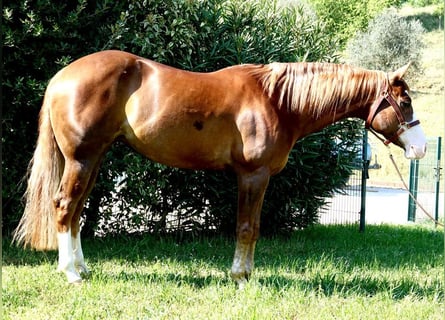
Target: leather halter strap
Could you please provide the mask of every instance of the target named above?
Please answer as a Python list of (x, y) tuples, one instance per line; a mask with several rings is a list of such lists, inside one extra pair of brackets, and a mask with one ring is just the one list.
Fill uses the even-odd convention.
[[(391, 142), (395, 143), (401, 134), (405, 131), (415, 126), (420, 124), (420, 120), (416, 120), (411, 122), (407, 122), (403, 114), (399, 105), (390, 93), (386, 84), (385, 87), (381, 95), (373, 104), (370, 109), (370, 112), (365, 123), (365, 128), (367, 129), (386, 145), (390, 144)], [(381, 106), (383, 100), (386, 100), (392, 107), (395, 112), (399, 122), (399, 128), (394, 135), (389, 138), (385, 140), (378, 136), (376, 132), (372, 127), (372, 123)]]

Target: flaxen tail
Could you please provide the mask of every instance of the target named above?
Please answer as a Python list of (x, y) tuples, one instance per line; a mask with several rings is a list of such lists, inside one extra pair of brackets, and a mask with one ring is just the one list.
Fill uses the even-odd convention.
[(55, 212), (53, 203), (53, 199), (59, 185), (63, 171), (64, 162), (63, 157), (58, 147), (54, 134), (49, 115), (49, 103), (44, 101), (42, 109), (40, 113), (39, 134), (35, 151), (28, 170), (28, 185), (24, 196), (26, 203), (24, 213), (14, 234), (14, 241), (25, 246), (30, 246), (38, 250), (49, 250), (57, 248), (57, 236), (55, 222)]

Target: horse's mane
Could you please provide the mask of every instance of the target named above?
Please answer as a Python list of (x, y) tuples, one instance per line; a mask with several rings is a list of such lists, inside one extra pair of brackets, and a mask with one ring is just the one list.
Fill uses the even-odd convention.
[(381, 92), (387, 80), (386, 73), (379, 71), (373, 71), (352, 67), (347, 65), (326, 63), (273, 63), (252, 68), (250, 72), (261, 84), (266, 94), (271, 98), (274, 94), (278, 99), (279, 107), (287, 107), (290, 112), (301, 112), (305, 109), (310, 108), (310, 112), (317, 118), (324, 112), (334, 112), (341, 109), (347, 111), (352, 102), (361, 101), (365, 102), (376, 98)]

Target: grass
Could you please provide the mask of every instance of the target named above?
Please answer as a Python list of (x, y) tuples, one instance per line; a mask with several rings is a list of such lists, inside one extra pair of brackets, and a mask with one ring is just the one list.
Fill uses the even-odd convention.
[(141, 238), (109, 238), (83, 241), (87, 262), (92, 269), (92, 275), (80, 286), (69, 286), (64, 277), (55, 271), (57, 256), (54, 252), (44, 253), (12, 247), (8, 240), (3, 240), (3, 266), (2, 271), (3, 319), (244, 319), (442, 319), (444, 298), (443, 267), (443, 232), (419, 227), (369, 226), (363, 235), (356, 228), (337, 226), (318, 226), (297, 232), (288, 238), (263, 239), (258, 243), (255, 273), (244, 291), (239, 291), (228, 276), (234, 245), (232, 240), (221, 238), (200, 239), (179, 244), (174, 241), (149, 236)]

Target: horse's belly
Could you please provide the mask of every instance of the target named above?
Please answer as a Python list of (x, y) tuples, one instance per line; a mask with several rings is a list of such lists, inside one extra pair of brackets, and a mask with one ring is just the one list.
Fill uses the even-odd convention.
[(192, 169), (222, 169), (231, 165), (232, 161), (230, 156), (231, 152), (229, 147), (215, 146), (209, 146), (208, 143), (201, 141), (196, 141), (192, 143), (189, 141), (180, 139), (175, 141), (170, 140), (168, 144), (164, 144), (155, 142), (146, 144), (143, 149), (137, 150), (148, 158), (159, 163), (174, 167)]
[(193, 169), (222, 169), (232, 165), (232, 151), (233, 147), (236, 142), (236, 136), (229, 126), (217, 125), (209, 121), (188, 119), (184, 121), (180, 121), (175, 124), (165, 124), (161, 126), (158, 123), (151, 126), (147, 124), (143, 127), (130, 130), (130, 134), (126, 134), (125, 136), (129, 144), (139, 152), (152, 160), (169, 166)]

